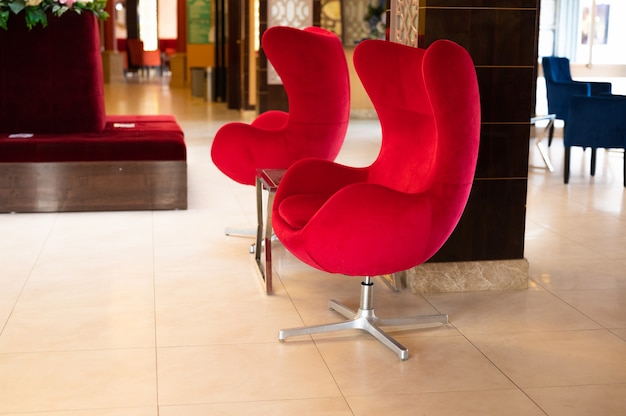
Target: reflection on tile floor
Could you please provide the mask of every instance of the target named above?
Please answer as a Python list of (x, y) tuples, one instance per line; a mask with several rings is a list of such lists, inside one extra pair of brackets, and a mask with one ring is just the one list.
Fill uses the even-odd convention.
[[(0, 215), (0, 415), (100, 416), (293, 415), (531, 415), (618, 415), (626, 408), (626, 199), (622, 182), (622, 153), (599, 151), (597, 176), (588, 175), (589, 154), (574, 148), (571, 183), (562, 184), (562, 143), (559, 137), (548, 150), (556, 171), (547, 172), (532, 140), (529, 172), (526, 255), (530, 263), (532, 285), (528, 291), (430, 294), (419, 297), (406, 292), (394, 293), (381, 284), (377, 292), (377, 311), (381, 317), (442, 311), (450, 314), (450, 326), (393, 333), (411, 351), (406, 363), (368, 336), (354, 331), (277, 341), (277, 329), (340, 319), (325, 306), (331, 296), (353, 307), (358, 301), (359, 279), (327, 275), (301, 264), (279, 246), (275, 251), (275, 296), (264, 295), (249, 249), (250, 238), (224, 236), (225, 226), (249, 228), (255, 225), (254, 189), (230, 182), (211, 163), (209, 150), (214, 132), (225, 122), (250, 117), (190, 96), (189, 91), (170, 89), (157, 83), (107, 84), (107, 111), (111, 114), (175, 113), (186, 134), (189, 157), (189, 209), (185, 211)], [(339, 162), (365, 166), (375, 158), (381, 130), (375, 121), (353, 120)]]

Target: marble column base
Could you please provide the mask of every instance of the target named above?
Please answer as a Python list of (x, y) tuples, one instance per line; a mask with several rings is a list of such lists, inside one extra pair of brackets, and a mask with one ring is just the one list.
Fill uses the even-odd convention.
[(458, 292), (473, 291), (502, 290), (524, 290), (528, 288), (529, 274), (529, 265), (526, 259), (466, 262), (434, 263), (426, 263), (402, 273), (401, 279), (414, 294), (425, 293)]

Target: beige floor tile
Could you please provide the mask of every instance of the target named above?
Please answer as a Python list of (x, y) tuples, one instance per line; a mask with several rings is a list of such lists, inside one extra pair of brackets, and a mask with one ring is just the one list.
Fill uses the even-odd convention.
[(569, 238), (558, 236), (551, 236), (533, 240), (526, 240), (524, 255), (531, 261), (535, 259), (541, 259), (547, 257), (553, 260), (559, 260), (562, 262), (573, 260), (606, 260), (606, 257), (594, 248), (590, 248), (578, 242), (573, 241)]
[(530, 278), (544, 288), (551, 290), (574, 290), (597, 289), (622, 289), (626, 288), (626, 271), (625, 273), (626, 262), (622, 263), (606, 259), (602, 260), (583, 260), (571, 259), (566, 262), (545, 258), (530, 262)]
[(151, 407), (127, 408), (95, 409), (86, 409), (74, 410), (60, 411), (25, 413), (11, 413), (3, 414), (3, 416), (158, 416), (157, 406)]
[(155, 334), (154, 325), (154, 309), (151, 305), (146, 306), (129, 304), (119, 304), (113, 301), (106, 308), (101, 305), (77, 308), (15, 308), (0, 337), (0, 353), (11, 352), (63, 351), (93, 349), (154, 347)]
[[(355, 335), (349, 331), (339, 336), (317, 340), (316, 343), (339, 386), (345, 396), (394, 394), (447, 391), (469, 391), (493, 389), (506, 389), (514, 387), (509, 380), (473, 346), (462, 336), (447, 336), (443, 337), (425, 336), (403, 337), (395, 333), (391, 334), (409, 350), (409, 359), (403, 362), (389, 349), (369, 335)], [(295, 346), (306, 341), (295, 342), (288, 341), (286, 346)]]
[(121, 349), (115, 350), (28, 353), (18, 354), (0, 354), (0, 414), (9, 413), (34, 412), (152, 406), (156, 405), (156, 391), (155, 354), (154, 349)]
[(0, 237), (0, 262), (3, 266), (8, 264), (21, 265), (25, 262), (34, 262), (39, 254), (49, 235), (58, 217), (58, 214), (18, 214), (0, 214)]
[(607, 328), (626, 328), (626, 288), (622, 289), (602, 290), (568, 291), (555, 291), (554, 293), (566, 302), (603, 326)]
[[(606, 233), (603, 235), (583, 235), (575, 237), (574, 241), (584, 244), (587, 247), (596, 251), (609, 259), (620, 260), (626, 259), (626, 250), (623, 249), (626, 245), (626, 226), (619, 232), (617, 228), (611, 233)], [(616, 232), (621, 233), (620, 235), (611, 234)]]
[(611, 332), (615, 334), (619, 337), (625, 341), (626, 341), (626, 329), (612, 329)]
[(18, 306), (22, 308), (91, 307), (99, 305), (105, 309), (112, 303), (124, 305), (132, 304), (146, 306), (154, 304), (154, 280), (152, 272), (148, 273), (124, 272), (123, 264), (118, 263), (113, 268), (102, 271), (96, 274), (89, 274), (74, 271), (70, 265), (66, 271), (50, 273), (39, 273), (30, 277), (18, 301)]
[(613, 234), (614, 231), (623, 227), (623, 223), (620, 219), (600, 212), (593, 206), (585, 206), (584, 211), (580, 213), (581, 215), (560, 217), (556, 216), (550, 219), (546, 226), (550, 229), (565, 237), (575, 240), (580, 240), (580, 237), (605, 236)]
[(283, 416), (291, 416), (295, 415), (308, 416), (352, 416), (353, 413), (344, 399), (340, 397), (332, 398), (308, 399), (276, 401), (262, 401), (207, 404), (179, 406), (160, 406), (159, 416), (177, 416), (181, 415), (190, 416), (204, 416), (208, 415), (215, 416), (256, 416), (260, 415)]
[(484, 335), (471, 335), (471, 342), (515, 383), (523, 388), (594, 384), (626, 383), (626, 344), (609, 331), (603, 330), (583, 331), (556, 331), (540, 333), (532, 333)]
[(161, 405), (168, 405), (283, 400), (337, 397), (341, 394), (334, 380), (316, 348), (312, 344), (300, 345), (288, 345), (277, 341), (272, 343), (221, 345), (199, 347), (159, 348), (158, 356), (159, 401)]
[(202, 243), (193, 242), (187, 243), (181, 237), (181, 243), (175, 247), (157, 246), (156, 251), (155, 269), (157, 273), (184, 273), (193, 271), (199, 273), (215, 272), (217, 268), (224, 268), (224, 277), (229, 277), (226, 273), (229, 268), (239, 268), (240, 272), (247, 270), (254, 270), (252, 258), (248, 249), (250, 244), (244, 240), (226, 241), (224, 236), (224, 242)]
[(15, 299), (7, 297), (8, 298), (0, 298), (0, 328), (4, 327), (12, 311), (15, 304)]
[(538, 416), (545, 415), (528, 397), (518, 390), (498, 390), (463, 392), (447, 392), (433, 393), (374, 395), (352, 396), (346, 397), (355, 416), (377, 416), (387, 414), (398, 416), (433, 415), (442, 416), (484, 416), (489, 415), (512, 416)]
[(26, 271), (16, 270), (18, 268), (0, 267), (0, 304), (14, 304), (21, 293), (25, 284), (26, 284), (28, 272)]
[(578, 311), (549, 292), (542, 290), (524, 290), (522, 291), (511, 291), (460, 293), (436, 294), (425, 295), (438, 309), (447, 313), (452, 324), (465, 334), (484, 333), (509, 333), (563, 330), (598, 329), (599, 325)]
[(583, 416), (587, 415), (602, 416), (611, 416), (623, 414), (626, 408), (626, 384), (609, 384), (605, 385), (591, 385), (525, 389), (526, 393), (551, 416)]
[(201, 303), (171, 303), (157, 304), (157, 343), (158, 347), (245, 343), (278, 342), (278, 330), (282, 328), (302, 325), (302, 321), (292, 304), (283, 297), (258, 294), (245, 300), (237, 299), (218, 301), (208, 301)]
[[(235, 307), (245, 299), (267, 297), (259, 273), (256, 268), (256, 263), (251, 259), (247, 258), (247, 254), (243, 253), (245, 260), (232, 264), (221, 263), (199, 270), (182, 270), (178, 272), (167, 271), (163, 273), (157, 272), (155, 280), (155, 294), (157, 305), (182, 304), (196, 305), (211, 302), (233, 302), (232, 307)], [(274, 279), (275, 294), (285, 296), (279, 279)]]

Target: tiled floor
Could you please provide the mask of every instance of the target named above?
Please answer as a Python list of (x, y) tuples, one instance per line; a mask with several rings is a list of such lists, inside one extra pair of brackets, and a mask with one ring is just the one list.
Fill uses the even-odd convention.
[[(371, 337), (355, 332), (295, 338), (279, 344), (276, 331), (280, 328), (339, 320), (325, 305), (330, 296), (354, 306), (358, 298), (359, 279), (325, 275), (299, 263), (280, 247), (275, 250), (275, 296), (264, 295), (249, 248), (250, 238), (224, 236), (225, 226), (251, 227), (255, 224), (254, 189), (231, 182), (211, 164), (209, 153), (212, 135), (225, 121), (249, 117), (190, 96), (189, 92), (149, 83), (106, 86), (108, 113), (175, 113), (186, 134), (189, 153), (189, 209), (185, 211), (24, 214), (0, 214), (0, 415), (99, 416), (301, 415), (581, 415), (624, 415), (626, 407), (626, 198), (622, 184), (622, 154), (599, 151), (598, 174), (591, 180), (581, 149), (574, 151), (571, 184), (562, 184), (562, 143), (558, 138), (549, 151), (557, 170), (547, 173), (532, 142), (529, 179), (526, 255), (530, 263), (532, 284), (528, 291), (434, 294), (418, 297), (406, 292), (394, 293), (381, 284), (377, 291), (377, 313), (382, 316), (440, 311), (450, 314), (450, 326), (395, 333), (410, 350), (410, 360), (403, 362)], [(377, 152), (379, 129), (375, 122), (354, 120), (339, 161), (356, 165), (368, 164)]]

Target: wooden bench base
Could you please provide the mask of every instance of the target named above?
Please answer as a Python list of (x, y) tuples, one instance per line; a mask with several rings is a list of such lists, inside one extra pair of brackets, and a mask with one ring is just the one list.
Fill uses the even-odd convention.
[(0, 212), (60, 212), (83, 211), (148, 210), (187, 209), (187, 168), (186, 161), (107, 161), (103, 162), (6, 163), (0, 163)]

